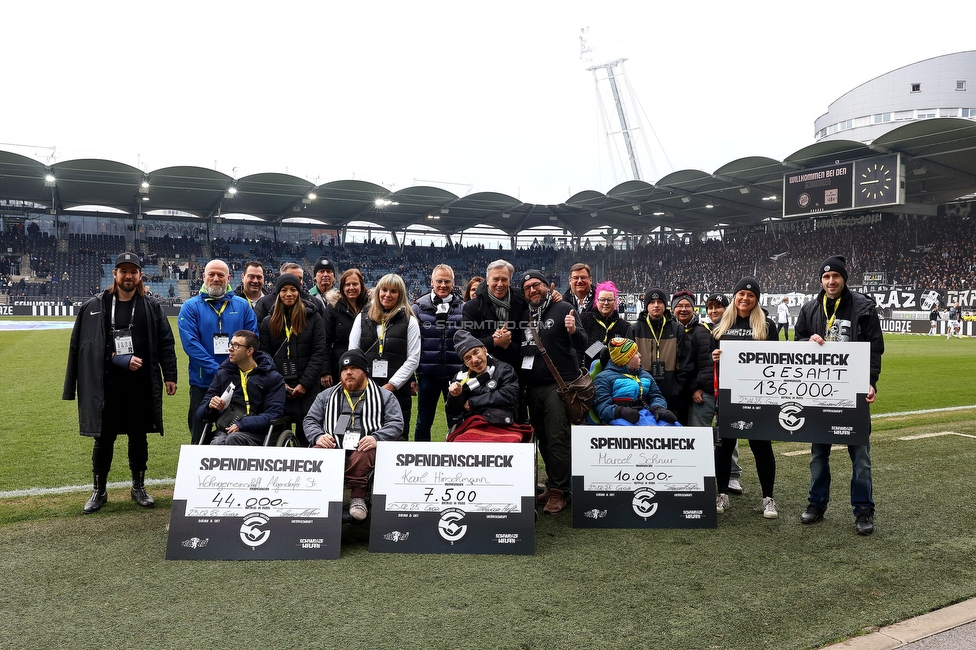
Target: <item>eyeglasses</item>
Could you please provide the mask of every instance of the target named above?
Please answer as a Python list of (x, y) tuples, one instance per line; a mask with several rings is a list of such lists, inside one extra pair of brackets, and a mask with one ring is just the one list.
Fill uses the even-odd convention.
[(236, 350), (241, 348), (245, 348), (245, 350), (248, 346), (246, 344), (242, 344), (234, 342), (233, 342), (228, 345), (228, 349), (231, 350)]
[(542, 281), (537, 281), (529, 284), (523, 285), (523, 292), (526, 292), (540, 290), (546, 286)]
[(612, 298), (598, 298), (597, 301), (599, 303), (606, 304), (610, 304), (614, 303), (616, 299)]
[(571, 282), (581, 282), (589, 280), (589, 276), (573, 276), (569, 278)]

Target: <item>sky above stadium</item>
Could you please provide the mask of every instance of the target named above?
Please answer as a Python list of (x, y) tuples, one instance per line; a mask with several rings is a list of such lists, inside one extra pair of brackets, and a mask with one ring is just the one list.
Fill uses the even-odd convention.
[[(917, 3), (775, 2), (546, 2), (217, 2), (55, 2), (10, 4), (0, 12), (5, 26), (0, 148), (43, 159), (109, 158), (148, 170), (185, 164), (214, 168), (235, 177), (261, 172), (287, 172), (319, 183), (353, 177), (397, 190), (412, 185), (436, 185), (460, 195), (482, 191), (499, 191), (532, 203), (559, 203), (583, 189), (606, 191), (625, 179), (621, 164), (611, 165), (590, 65), (625, 57), (629, 84), (639, 102), (650, 152), (640, 151), (645, 180), (652, 181), (674, 170), (693, 168), (710, 172), (737, 158), (759, 154), (779, 160), (813, 142), (814, 120), (848, 90), (890, 70), (931, 57), (973, 48), (969, 30), (953, 27), (972, 23), (976, 8), (964, 3), (924, 12)], [(581, 59), (580, 29), (590, 27), (591, 62)]]

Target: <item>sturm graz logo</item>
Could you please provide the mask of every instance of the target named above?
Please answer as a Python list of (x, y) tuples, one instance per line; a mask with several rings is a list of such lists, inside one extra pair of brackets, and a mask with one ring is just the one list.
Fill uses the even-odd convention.
[(658, 503), (654, 502), (654, 498), (656, 494), (652, 488), (643, 487), (636, 490), (633, 495), (632, 506), (636, 514), (641, 517), (646, 519), (654, 516), (658, 508)]
[(438, 526), (438, 532), (443, 539), (451, 544), (459, 541), (463, 538), (467, 531), (467, 525), (461, 523), (466, 515), (465, 512), (457, 508), (450, 508), (442, 511)]
[(245, 516), (240, 529), (240, 538), (243, 543), (253, 549), (259, 547), (268, 541), (272, 531), (262, 528), (269, 523), (270, 519), (268, 516), (262, 513), (252, 513)]
[(779, 413), (778, 420), (783, 429), (792, 433), (802, 428), (805, 422), (805, 418), (798, 415), (804, 410), (801, 404), (794, 402), (789, 402), (782, 405)]

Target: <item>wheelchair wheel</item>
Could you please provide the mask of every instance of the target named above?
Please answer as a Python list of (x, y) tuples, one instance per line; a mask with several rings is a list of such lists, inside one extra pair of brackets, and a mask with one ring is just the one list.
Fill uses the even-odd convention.
[(279, 436), (276, 443), (276, 447), (297, 447), (299, 446), (297, 438), (294, 432), (290, 429), (285, 429)]

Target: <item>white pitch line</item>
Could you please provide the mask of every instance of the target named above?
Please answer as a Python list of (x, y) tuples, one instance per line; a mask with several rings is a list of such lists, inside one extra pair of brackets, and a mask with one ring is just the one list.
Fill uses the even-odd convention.
[(925, 434), (921, 434), (913, 436), (900, 437), (896, 439), (904, 441), (914, 440), (951, 435), (959, 436), (961, 437), (976, 438), (976, 436), (952, 431), (944, 431), (942, 432), (931, 433)]
[[(65, 486), (53, 488), (33, 488), (0, 492), (0, 498), (11, 498), (39, 496), (88, 491), (92, 489), (92, 485), (78, 485), (76, 486)], [(160, 485), (173, 485), (176, 479), (170, 478), (163, 479), (148, 479), (144, 482), (147, 486)], [(131, 486), (131, 481), (111, 482), (106, 486), (110, 489), (124, 488)]]
[[(33, 496), (38, 496), (87, 491), (91, 486), (80, 485), (52, 488), (34, 488), (0, 492), (0, 499)], [(976, 405), (968, 406), (950, 407), (873, 415), (871, 417), (875, 419), (972, 409), (976, 409)], [(146, 485), (171, 485), (175, 483), (174, 477), (166, 479), (146, 479)], [(944, 432), (936, 434), (925, 434), (920, 436), (899, 439), (906, 440), (950, 434), (968, 437), (976, 437), (952, 432)], [(809, 449), (791, 452), (784, 452), (782, 456), (794, 456), (810, 454)], [(108, 488), (116, 489), (128, 486), (129, 482), (116, 482), (108, 484)], [(834, 445), (833, 449), (843, 449), (845, 445)]]
[(899, 412), (872, 415), (872, 419), (878, 419), (923, 414), (954, 411), (972, 409), (976, 409), (976, 405), (969, 406), (947, 407), (941, 408)]

